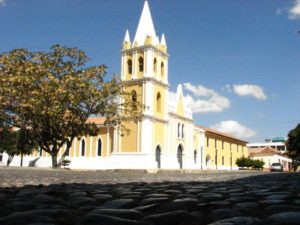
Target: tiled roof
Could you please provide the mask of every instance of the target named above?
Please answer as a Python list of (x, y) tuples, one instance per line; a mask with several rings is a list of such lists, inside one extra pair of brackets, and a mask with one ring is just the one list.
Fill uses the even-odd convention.
[(209, 128), (204, 127), (204, 126), (197, 125), (195, 126), (204, 130), (204, 131), (210, 133), (221, 136), (231, 139), (246, 143), (249, 143), (245, 141), (229, 135), (222, 132), (217, 131)]
[(105, 123), (106, 119), (106, 117), (91, 117), (85, 122), (88, 123), (95, 123), (97, 125), (103, 125)]
[(271, 147), (267, 146), (267, 147), (252, 149), (249, 150), (251, 156), (256, 155), (271, 155), (282, 154), (279, 151)]

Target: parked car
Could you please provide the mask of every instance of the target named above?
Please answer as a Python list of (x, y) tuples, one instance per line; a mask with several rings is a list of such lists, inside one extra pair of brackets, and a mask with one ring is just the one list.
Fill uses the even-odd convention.
[(270, 167), (270, 171), (283, 171), (283, 166), (279, 163), (273, 163)]

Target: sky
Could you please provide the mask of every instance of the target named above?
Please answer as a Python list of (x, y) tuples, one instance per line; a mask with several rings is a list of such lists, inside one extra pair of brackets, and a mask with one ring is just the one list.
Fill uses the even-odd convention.
[[(193, 111), (193, 117), (196, 124), (219, 130), (250, 142), (260, 142), (267, 138), (284, 136), (300, 122), (300, 32), (300, 0), (225, 0), (148, 0), (157, 35), (165, 34), (169, 55), (169, 90), (175, 93), (178, 85), (182, 85), (186, 101)], [(83, 49), (91, 59), (89, 65), (105, 64), (108, 68), (108, 76), (120, 73), (120, 52), (126, 29), (129, 29), (130, 37), (134, 38), (144, 1), (142, 0), (6, 0), (0, 0), (0, 53), (9, 51), (16, 48), (27, 48), (32, 51), (46, 51), (55, 44)]]

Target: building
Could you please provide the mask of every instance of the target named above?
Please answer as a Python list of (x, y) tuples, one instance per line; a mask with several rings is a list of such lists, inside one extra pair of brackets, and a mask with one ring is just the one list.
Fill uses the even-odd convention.
[[(243, 155), (248, 156), (246, 142), (224, 134), (194, 124), (193, 116), (190, 108), (186, 105), (181, 85), (177, 89), (176, 95), (169, 92), (168, 71), (168, 56), (166, 40), (164, 33), (159, 39), (155, 31), (148, 3), (146, 0), (144, 6), (134, 39), (131, 41), (128, 29), (126, 32), (121, 53), (121, 79), (127, 91), (132, 94), (132, 99), (146, 106), (142, 112), (142, 118), (139, 122), (130, 118), (122, 123), (130, 130), (122, 135), (116, 127), (103, 125), (105, 118), (90, 118), (88, 122), (94, 122), (101, 129), (97, 137), (88, 136), (79, 140), (75, 139), (68, 155), (71, 161), (70, 168), (100, 169), (155, 169), (159, 168), (170, 169), (238, 169), (235, 160)], [(51, 161), (48, 154), (44, 152), (38, 152), (27, 158), (24, 164), (39, 166), (50, 166)], [(18, 166), (18, 157), (12, 162)]]
[(273, 163), (278, 163), (282, 164), (284, 172), (285, 171), (290, 171), (292, 168), (292, 159), (288, 158), (285, 154), (274, 148), (268, 146), (266, 147), (265, 147), (253, 149), (250, 150), (250, 158), (251, 158), (255, 160), (257, 159), (262, 161), (265, 163), (263, 168), (268, 170)]
[(286, 145), (286, 141), (287, 139), (283, 137), (274, 137), (270, 139), (265, 139), (265, 142), (249, 143), (248, 142), (247, 147), (250, 149), (248, 150), (254, 149), (268, 147), (273, 148), (279, 151), (284, 152), (287, 150)]
[(283, 170), (287, 171), (291, 170), (292, 166), (292, 161), (293, 160), (288, 157), (287, 152), (286, 141), (287, 139), (283, 137), (274, 137), (269, 139), (265, 139), (265, 142), (249, 143), (247, 145), (249, 152), (251, 158), (261, 160), (265, 162), (264, 168), (268, 170), (269, 169), (271, 164), (274, 163), (281, 163), (283, 166)]

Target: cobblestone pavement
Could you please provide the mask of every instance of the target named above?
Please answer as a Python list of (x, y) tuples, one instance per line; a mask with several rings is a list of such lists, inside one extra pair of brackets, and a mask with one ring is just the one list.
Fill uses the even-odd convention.
[(67, 225), (158, 225), (289, 225), (300, 224), (300, 173), (274, 173), (252, 172), (214, 172), (190, 174), (169, 171), (161, 174), (149, 174), (142, 171), (75, 171), (40, 169), (32, 169), (0, 168), (0, 225), (52, 225), (56, 224)]

